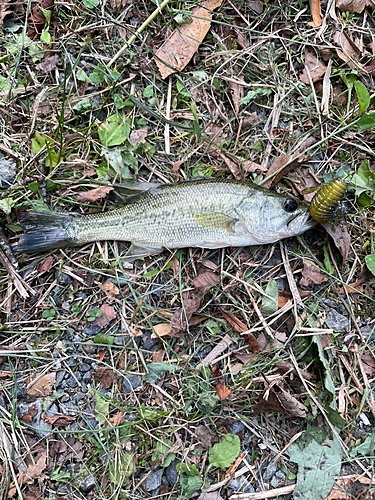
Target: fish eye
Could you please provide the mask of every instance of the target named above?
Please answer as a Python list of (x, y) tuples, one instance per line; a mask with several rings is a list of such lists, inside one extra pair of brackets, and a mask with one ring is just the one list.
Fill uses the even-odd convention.
[(283, 203), (284, 208), (286, 212), (291, 213), (295, 211), (298, 207), (298, 203), (296, 200), (292, 199), (285, 199)]

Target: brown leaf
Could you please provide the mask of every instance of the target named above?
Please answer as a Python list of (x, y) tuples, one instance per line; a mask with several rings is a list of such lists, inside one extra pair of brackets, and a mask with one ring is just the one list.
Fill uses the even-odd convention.
[(192, 57), (205, 37), (211, 25), (212, 11), (221, 5), (222, 0), (207, 0), (198, 7), (192, 10), (190, 23), (179, 26), (157, 51), (154, 59), (163, 79), (177, 71), (182, 71), (189, 62)]
[(71, 423), (75, 421), (76, 417), (68, 416), (61, 414), (62, 415), (57, 415), (44, 418), (44, 422), (57, 426), (67, 426), (71, 424)]
[(300, 285), (303, 286), (319, 285), (329, 280), (324, 274), (323, 275), (317, 267), (308, 261), (304, 261), (304, 266), (302, 272), (302, 277), (299, 282)]
[(360, 361), (362, 363), (364, 370), (367, 375), (372, 375), (375, 371), (375, 361), (373, 356), (370, 352), (366, 352), (361, 356)]
[(145, 126), (137, 130), (133, 130), (130, 134), (130, 141), (132, 145), (136, 145), (138, 143), (145, 143), (146, 141), (147, 136), (148, 132), (148, 128), (149, 127)]
[(111, 303), (119, 293), (119, 290), (116, 285), (109, 281), (107, 281), (102, 284), (99, 284), (99, 288), (103, 291), (104, 291), (106, 295), (109, 302)]
[(33, 483), (35, 479), (41, 480), (42, 472), (45, 470), (46, 466), (46, 462), (47, 454), (48, 453), (44, 452), (35, 463), (28, 466), (27, 471), (25, 474), (26, 478), (25, 483)]
[(105, 357), (106, 353), (105, 349), (100, 349), (96, 355), (95, 354), (95, 359), (96, 359), (101, 362)]
[(166, 336), (170, 335), (171, 331), (171, 325), (168, 323), (159, 323), (161, 324), (153, 325), (153, 329), (154, 329), (157, 335), (153, 334), (152, 333), (151, 338), (163, 337)]
[(212, 428), (202, 426), (198, 426), (195, 430), (195, 434), (197, 438), (205, 449), (210, 449), (215, 443), (219, 442), (219, 438), (215, 432), (210, 429)]
[(204, 271), (196, 276), (191, 283), (197, 291), (198, 291), (203, 295), (209, 291), (212, 287), (217, 286), (220, 282), (220, 277), (211, 271)]
[(100, 307), (100, 311), (103, 312), (101, 316), (96, 318), (92, 323), (93, 325), (97, 325), (101, 327), (102, 328), (108, 325), (112, 320), (116, 318), (116, 314), (115, 310), (112, 306), (106, 305), (105, 304)]
[[(321, 183), (314, 172), (308, 167), (302, 167), (295, 171), (289, 174), (289, 178), (297, 182), (293, 182), (293, 186), (299, 194), (306, 190), (312, 188), (318, 188)], [(310, 193), (308, 193), (303, 195), (305, 201), (310, 202), (316, 193), (316, 189)]]
[(254, 413), (261, 414), (259, 413), (275, 412), (306, 418), (307, 410), (306, 406), (299, 402), (298, 402), (296, 398), (292, 396), (284, 390), (278, 387), (270, 388), (267, 401), (262, 396), (253, 408)]
[(318, 81), (326, 71), (327, 69), (326, 65), (319, 61), (314, 54), (306, 50), (305, 53), (305, 66), (303, 71), (299, 78), (304, 84), (310, 85), (310, 82), (308, 74), (310, 75), (312, 82)]
[(46, 19), (40, 7), (46, 10), (51, 11), (51, 23), (53, 19), (54, 0), (41, 0), (38, 5), (33, 8), (29, 17), (29, 25), (27, 34), (31, 37), (41, 34), (44, 28), (46, 23)]
[(280, 155), (272, 164), (268, 170), (266, 179), (276, 172), (278, 172), (271, 178), (263, 183), (263, 187), (271, 189), (280, 181), (283, 176), (289, 174), (289, 172), (298, 166), (301, 165), (309, 160), (311, 155), (310, 154), (302, 155), (299, 151), (295, 151), (292, 155)]
[(10, 1), (4, 0), (0, 0), (0, 26), (3, 24), (5, 16), (12, 13), (12, 10), (8, 9), (9, 6), (10, 8)]
[(236, 333), (242, 333), (248, 330), (248, 329), (244, 323), (240, 320), (233, 314), (228, 311), (223, 310), (225, 309), (220, 308), (220, 311), (225, 320), (230, 324)]
[(346, 12), (357, 13), (361, 13), (364, 9), (365, 7), (370, 6), (374, 6), (375, 4), (373, 0), (336, 0), (336, 7), (342, 11)]
[(308, 23), (309, 26), (316, 28), (322, 25), (321, 11), (320, 0), (311, 0), (311, 12), (313, 21)]
[(77, 197), (77, 200), (81, 202), (87, 203), (91, 203), (95, 202), (100, 199), (104, 198), (115, 188), (108, 186), (100, 186), (100, 187), (84, 192), (79, 193)]
[(359, 62), (362, 56), (362, 52), (356, 45), (352, 39), (343, 31), (340, 31), (335, 34), (334, 40), (336, 44), (340, 46), (342, 50), (336, 49), (337, 54), (343, 61), (348, 62), (349, 66), (354, 67), (360, 67)]
[(40, 274), (43, 272), (48, 272), (51, 268), (54, 261), (54, 257), (53, 256), (49, 256), (45, 259), (44, 259), (38, 264), (37, 269), (38, 273)]
[(58, 59), (58, 55), (56, 54), (51, 56), (50, 56), (43, 60), (43, 61), (36, 65), (36, 69), (42, 72), (43, 73), (47, 73), (51, 71), (56, 68), (57, 63)]
[(36, 396), (38, 397), (43, 396), (47, 396), (52, 394), (52, 390), (56, 379), (56, 372), (52, 372), (41, 377), (37, 374), (28, 377), (27, 382), (27, 389), (26, 391), (29, 396)]
[(324, 223), (320, 224), (325, 228), (327, 232), (332, 238), (335, 245), (340, 252), (344, 263), (348, 256), (350, 248), (351, 242), (351, 238), (348, 232), (347, 227), (341, 224), (336, 226), (332, 227), (330, 223)]
[(278, 298), (278, 307), (279, 309), (286, 305), (292, 298), (292, 294), (291, 293), (280, 290), (279, 289)]
[(215, 492), (202, 492), (198, 498), (197, 500), (223, 500), (223, 499), (218, 491), (213, 491)]
[[(238, 115), (240, 110), (240, 107), (239, 102), (244, 96), (244, 86), (239, 83), (235, 83), (232, 79), (229, 83), (229, 85), (236, 115)], [(237, 79), (244, 82), (244, 77), (242, 76), (238, 76)]]
[(375, 491), (372, 478), (362, 477), (361, 475), (353, 474), (353, 475), (335, 479), (335, 483), (331, 492), (326, 498), (325, 500), (353, 500), (353, 498), (361, 500), (372, 500)]
[(102, 367), (98, 367), (98, 372), (92, 374), (93, 379), (97, 382), (101, 382), (103, 389), (107, 390), (108, 389), (118, 380), (119, 376), (110, 369)]
[(222, 378), (220, 369), (219, 369), (216, 364), (212, 369), (213, 378), (217, 381), (215, 388), (216, 391), (219, 396), (221, 401), (223, 401), (228, 398), (228, 397), (231, 393), (231, 389), (227, 388), (223, 378)]

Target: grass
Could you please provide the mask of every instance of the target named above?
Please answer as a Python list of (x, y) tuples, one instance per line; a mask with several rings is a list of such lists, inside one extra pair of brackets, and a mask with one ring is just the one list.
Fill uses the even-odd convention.
[[(0, 48), (0, 151), (17, 162), (16, 178), (1, 192), (0, 217), (11, 245), (19, 238), (18, 212), (25, 207), (83, 212), (110, 209), (110, 201), (82, 204), (76, 195), (95, 186), (132, 179), (167, 182), (204, 175), (234, 178), (223, 157), (256, 163), (268, 168), (279, 155), (293, 153), (309, 137), (317, 140), (304, 151), (312, 155), (305, 167), (323, 181), (339, 170), (350, 180), (346, 225), (351, 238), (350, 254), (345, 262), (322, 227), (285, 243), (290, 268), (284, 263), (279, 244), (243, 249), (208, 250), (188, 249), (169, 252), (130, 264), (122, 260), (127, 246), (121, 242), (102, 242), (21, 259), (20, 275), (36, 294), (22, 299), (5, 270), (0, 269), (0, 457), (2, 498), (34, 498), (46, 494), (80, 498), (198, 498), (201, 488), (220, 492), (222, 498), (236, 498), (230, 480), (244, 476), (256, 490), (293, 485), (298, 469), (286, 450), (295, 436), (317, 424), (329, 443), (334, 429), (341, 439), (343, 460), (342, 475), (359, 474), (372, 478), (373, 450), (354, 456), (349, 453), (371, 436), (375, 407), (371, 392), (373, 380), (372, 341), (365, 340), (373, 327), (374, 277), (365, 271), (365, 255), (375, 254), (373, 235), (373, 129), (360, 129), (363, 118), (373, 113), (373, 75), (353, 68), (337, 54), (336, 25), (329, 20), (321, 37), (308, 24), (311, 13), (297, 2), (266, 4), (260, 15), (243, 3), (225, 3), (214, 15), (211, 29), (186, 69), (162, 82), (152, 58), (168, 32), (179, 27), (175, 16), (190, 14), (196, 2), (169, 1), (153, 19), (154, 3), (137, 1), (121, 7), (114, 1), (91, 8), (81, 2), (56, 4), (48, 42), (25, 38), (28, 17), (21, 6), (13, 6), (3, 25), (5, 45)], [(158, 333), (159, 324), (168, 324), (178, 308), (186, 315), (186, 296), (194, 291), (192, 280), (200, 270), (215, 272), (222, 279), (204, 297), (189, 326), (175, 337)], [(332, 60), (328, 116), (322, 111), (322, 81), (307, 85), (300, 81), (307, 49), (326, 64)], [(286, 304), (267, 316), (261, 306), (266, 288), (273, 278), (291, 299), (288, 269), (305, 295), (301, 307)], [(215, 442), (237, 432), (244, 456), (225, 483), (227, 468), (213, 467), (210, 459)], [(353, 38), (359, 29), (367, 51), (371, 38), (372, 10), (363, 15), (337, 14), (344, 31)], [(298, 283), (308, 259), (327, 281), (303, 288)], [(41, 386), (39, 395), (30, 395), (31, 376), (52, 374), (58, 379), (51, 392)], [(232, 343), (215, 358), (220, 373), (214, 376), (212, 366), (196, 367), (228, 335)], [(297, 181), (291, 172), (276, 186), (276, 191), (296, 194)], [(166, 465), (170, 459), (181, 463), (181, 475), (167, 481)], [(112, 309), (116, 317), (96, 332), (103, 305)], [(327, 313), (345, 317), (346, 332), (328, 325)], [(269, 343), (252, 358), (250, 334)], [(147, 125), (146, 143), (134, 143), (131, 135)], [(275, 458), (280, 476), (266, 479), (265, 472)], [(154, 381), (146, 381), (154, 363), (165, 363)], [(57, 54), (56, 67), (44, 73), (44, 59)], [(246, 328), (234, 327), (222, 311), (232, 313)], [(245, 174), (247, 179), (262, 185), (264, 173)], [(220, 383), (232, 392), (222, 402), (218, 394)], [(103, 288), (104, 282), (118, 289), (111, 300)], [(71, 422), (49, 423), (45, 418), (74, 417)], [(162, 483), (152, 490), (152, 481), (162, 469)], [(234, 100), (240, 83), (246, 104)], [(305, 419), (295, 410), (297, 403), (307, 406)], [(289, 407), (280, 403), (280, 395), (290, 396)], [(363, 275), (362, 289), (352, 285)]]

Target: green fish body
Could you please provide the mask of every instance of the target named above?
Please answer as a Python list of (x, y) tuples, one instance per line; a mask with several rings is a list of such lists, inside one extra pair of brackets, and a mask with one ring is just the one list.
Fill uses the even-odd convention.
[(127, 255), (137, 257), (159, 252), (164, 248), (173, 249), (187, 247), (216, 248), (266, 244), (303, 233), (315, 224), (309, 215), (308, 206), (289, 197), (277, 194), (251, 183), (231, 180), (201, 179), (173, 184), (139, 184), (139, 194), (127, 198), (124, 206), (107, 212), (83, 215), (69, 213), (47, 212), (24, 212), (21, 223), (27, 231), (20, 239), (17, 249), (19, 253), (29, 253), (80, 245), (90, 242), (105, 240), (117, 240), (130, 241), (132, 245)]

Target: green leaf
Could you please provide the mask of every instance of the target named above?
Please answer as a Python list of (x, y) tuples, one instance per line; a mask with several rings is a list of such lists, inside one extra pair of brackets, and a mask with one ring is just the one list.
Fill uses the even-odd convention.
[(122, 485), (124, 478), (130, 477), (134, 472), (135, 468), (134, 459), (134, 454), (126, 451), (121, 451), (116, 457), (115, 459), (110, 461), (109, 468), (109, 475), (110, 481), (116, 484)]
[[(138, 171), (138, 160), (134, 153), (133, 149), (127, 146), (120, 146), (113, 148), (104, 148), (102, 152), (108, 161), (109, 165), (116, 173), (120, 175), (123, 180), (129, 179), (133, 179), (137, 175)], [(132, 173), (130, 169), (134, 170), (134, 174)]]
[[(303, 434), (298, 442), (292, 444), (289, 449), (290, 460), (298, 464), (297, 484), (293, 494), (294, 500), (312, 500), (325, 499), (331, 491), (334, 483), (334, 476), (340, 474), (341, 462), (341, 447), (339, 442), (335, 436), (331, 440), (324, 436), (322, 428), (311, 428)], [(321, 445), (316, 439), (318, 438), (321, 442), (323, 437), (324, 442)]]
[(371, 272), (374, 276), (375, 274), (375, 255), (373, 254), (371, 255), (366, 255), (365, 258), (365, 262), (367, 267)]
[(99, 4), (99, 0), (83, 0), (83, 3), (87, 8), (92, 9), (98, 6)]
[[(153, 453), (151, 458), (153, 462), (158, 462), (167, 454), (169, 450), (173, 445), (173, 443), (168, 439), (164, 438), (162, 439), (165, 444), (161, 443), (162, 442), (157, 441), (154, 453)], [(163, 467), (168, 467), (170, 464), (176, 457), (175, 453), (169, 453), (164, 460), (163, 465)]]
[(115, 114), (108, 117), (106, 121), (102, 123), (98, 130), (99, 138), (103, 146), (109, 147), (123, 144), (129, 137), (130, 127), (127, 120), (123, 118), (121, 114)]
[(31, 145), (33, 154), (36, 155), (45, 145), (47, 153), (45, 160), (45, 165), (51, 169), (58, 165), (59, 159), (59, 155), (55, 152), (54, 147), (53, 140), (49, 137), (36, 131), (35, 136), (32, 140)]
[(373, 457), (374, 455), (374, 450), (375, 432), (372, 432), (369, 436), (368, 435), (362, 444), (360, 444), (351, 451), (349, 456), (352, 458), (356, 457), (359, 454), (366, 456)]
[(334, 268), (331, 262), (328, 248), (328, 244), (326, 243), (324, 246), (323, 250), (324, 252), (324, 265), (328, 273), (333, 274), (334, 272)]
[(46, 24), (48, 28), (49, 25), (51, 20), (52, 11), (44, 8), (40, 6), (38, 6), (41, 11), (43, 14), (46, 20)]
[(43, 29), (40, 38), (41, 42), (43, 42), (49, 44), (51, 43), (51, 36), (47, 30), (45, 29)]
[(114, 345), (114, 343), (115, 337), (113, 336), (107, 335), (103, 333), (99, 333), (95, 335), (93, 340), (95, 344), (101, 344), (110, 345)]
[(61, 466), (57, 467), (59, 468), (53, 470), (50, 475), (50, 480), (58, 482), (66, 482), (70, 480), (71, 478), (71, 476), (69, 472), (61, 470)]
[(96, 420), (100, 423), (106, 424), (107, 423), (107, 419), (106, 418), (109, 412), (109, 401), (108, 401), (102, 397), (101, 393), (100, 393), (96, 391), (95, 415)]
[(154, 86), (152, 85), (148, 85), (144, 90), (142, 94), (144, 98), (145, 97), (148, 98), (153, 97), (154, 93)]
[(95, 70), (90, 74), (88, 78), (90, 82), (90, 83), (94, 84), (96, 83), (100, 83), (104, 82), (105, 78), (103, 73)]
[(56, 313), (56, 311), (52, 308), (53, 309), (44, 310), (42, 314), (42, 317), (46, 319), (53, 319)]
[(216, 335), (220, 333), (221, 332), (221, 328), (220, 324), (217, 321), (210, 319), (204, 325), (207, 330), (213, 335)]
[(364, 115), (358, 120), (357, 125), (358, 130), (361, 131), (367, 130), (372, 128), (375, 127), (375, 112), (371, 112), (370, 114)]
[(356, 197), (366, 192), (369, 196), (371, 193), (371, 191), (375, 192), (375, 175), (370, 169), (368, 160), (363, 160), (360, 165), (356, 174), (354, 174), (350, 180), (350, 189), (355, 191)]
[(239, 102), (240, 105), (246, 105), (248, 104), (259, 97), (266, 96), (267, 96), (272, 93), (272, 89), (271, 89), (267, 87), (260, 87), (255, 90), (249, 91), (248, 92), (244, 98), (242, 98)]
[(148, 368), (148, 373), (143, 376), (143, 379), (147, 382), (151, 383), (155, 383), (159, 377), (163, 374), (167, 372), (174, 373), (177, 368), (178, 367), (174, 365), (161, 362), (154, 362), (156, 363), (151, 363), (146, 365), (147, 370)]
[(361, 114), (365, 112), (363, 111), (366, 111), (370, 104), (370, 95), (366, 87), (362, 82), (358, 81), (356, 81), (354, 87), (355, 85), (355, 90), (358, 98), (359, 104), (359, 113)]
[(347, 422), (341, 417), (340, 413), (329, 406), (326, 406), (325, 409), (327, 413), (329, 421), (334, 425), (332, 426), (342, 429), (346, 426)]
[(274, 279), (270, 279), (266, 287), (265, 292), (270, 298), (263, 296), (262, 301), (261, 310), (265, 315), (269, 315), (273, 313), (278, 310), (278, 284)]
[(72, 110), (79, 114), (81, 114), (91, 110), (93, 107), (93, 102), (89, 97), (85, 97), (74, 106), (73, 106)]
[(14, 200), (10, 197), (4, 199), (0, 199), (0, 210), (3, 210), (8, 216), (11, 212), (11, 211), (15, 204)]
[(89, 79), (87, 75), (83, 69), (81, 68), (80, 67), (76, 73), (76, 77), (78, 81), (82, 82), (89, 81)]
[(203, 481), (195, 464), (191, 464), (190, 463), (188, 467), (185, 463), (181, 463), (176, 465), (176, 470), (179, 470), (180, 476), (181, 494), (186, 496), (190, 495), (201, 488)]
[(209, 463), (215, 467), (219, 468), (224, 469), (230, 466), (235, 460), (238, 456), (240, 452), (240, 440), (237, 435), (227, 434), (222, 441), (214, 445), (209, 451)]

